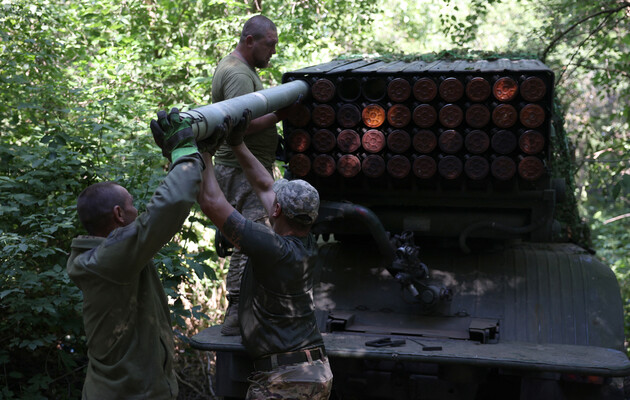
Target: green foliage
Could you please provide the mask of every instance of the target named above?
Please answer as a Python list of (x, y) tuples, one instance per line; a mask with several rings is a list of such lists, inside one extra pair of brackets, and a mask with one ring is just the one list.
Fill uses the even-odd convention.
[(470, 0), (469, 7), (473, 12), (466, 15), (462, 15), (458, 2), (446, 1), (452, 8), (444, 10), (440, 15), (440, 22), (446, 34), (450, 36), (457, 45), (464, 46), (474, 40), (479, 28), (478, 20), (486, 20), (490, 9), (497, 5), (502, 0)]
[[(10, 135), (3, 135), (0, 141), (0, 169), (2, 173), (0, 188), (5, 200), (0, 213), (0, 259), (3, 270), (0, 280), (0, 295), (3, 321), (0, 325), (0, 339), (3, 343), (0, 360), (21, 373), (23, 377), (16, 377), (24, 393), (39, 393), (42, 376), (32, 369), (42, 367), (33, 363), (31, 359), (38, 359), (50, 370), (75, 370), (80, 359), (79, 352), (84, 353), (82, 326), (79, 316), (81, 296), (77, 288), (70, 284), (65, 268), (67, 242), (76, 230), (73, 204), (74, 194), (81, 186), (81, 166), (74, 151), (61, 135), (46, 136), (39, 135), (23, 139), (19, 146), (10, 141)], [(8, 388), (13, 389), (6, 374), (2, 378)], [(22, 369), (18, 367), (29, 361)]]
[[(0, 398), (78, 398), (85, 369), (85, 341), (80, 314), (81, 294), (64, 272), (70, 240), (82, 232), (75, 217), (75, 199), (82, 189), (97, 181), (115, 180), (130, 190), (140, 212), (167, 171), (147, 128), (156, 110), (176, 106), (182, 109), (210, 103), (210, 84), (216, 63), (234, 48), (242, 25), (253, 13), (262, 12), (277, 23), (280, 41), (272, 67), (261, 71), (266, 85), (277, 84), (285, 71), (330, 60), (342, 54), (408, 56), (424, 53), (426, 58), (450, 56), (446, 50), (461, 45), (452, 55), (475, 58), (498, 54), (539, 54), (554, 69), (559, 80), (558, 92), (565, 114), (566, 139), (557, 148), (577, 159), (575, 197), (591, 220), (594, 245), (617, 272), (627, 300), (630, 296), (628, 249), (629, 218), (614, 218), (628, 214), (628, 127), (630, 123), (630, 41), (626, 22), (629, 3), (586, 1), (475, 0), (411, 1), (401, 0), (239, 1), (172, 0), (75, 2), (52, 0), (13, 0), (0, 3), (0, 190), (4, 197), (0, 209), (0, 308), (4, 315), (0, 323)], [(182, 330), (188, 320), (202, 318), (209, 310), (188, 305), (180, 289), (220, 275), (215, 252), (201, 239), (210, 224), (196, 209), (180, 234), (156, 256), (156, 262), (173, 305), (173, 319)], [(194, 292), (196, 306), (201, 303)]]
[[(80, 292), (68, 279), (65, 268), (71, 238), (83, 233), (75, 217), (75, 198), (85, 187), (98, 181), (113, 180), (128, 188), (136, 200), (140, 213), (166, 172), (164, 162), (148, 133), (148, 123), (158, 109), (177, 106), (181, 109), (209, 103), (211, 76), (217, 62), (234, 48), (243, 23), (254, 12), (262, 11), (277, 22), (281, 43), (273, 68), (265, 69), (263, 77), (270, 85), (280, 81), (281, 71), (356, 47), (371, 29), (371, 16), (377, 0), (340, 2), (331, 0), (309, 3), (218, 1), (178, 1), (164, 0), (137, 2), (107, 0), (96, 2), (33, 1), (18, 0), (1, 3), (0, 86), (2, 101), (0, 105), (0, 189), (4, 195), (0, 210), (0, 258), (2, 265), (0, 296), (3, 318), (0, 324), (0, 379), (3, 398), (79, 398), (86, 363)], [(216, 259), (213, 248), (197, 246), (209, 224), (196, 210), (184, 230), (154, 258), (172, 303), (173, 321), (185, 329), (188, 318), (203, 319), (206, 313), (198, 305), (190, 308), (180, 294), (183, 286), (197, 284), (200, 279), (215, 279)], [(262, 4), (263, 10), (253, 8)]]
[(569, 141), (569, 137), (565, 128), (564, 111), (560, 105), (560, 101), (556, 98), (554, 101), (554, 118), (552, 121), (553, 128), (551, 137), (552, 161), (552, 178), (561, 180), (566, 186), (565, 199), (557, 207), (555, 218), (564, 225), (565, 237), (587, 249), (592, 247), (590, 229), (580, 216), (580, 210), (578, 206), (578, 200), (576, 197), (576, 185), (575, 178), (576, 166), (572, 157)]
[[(594, 242), (597, 244), (598, 254), (612, 267), (616, 274), (621, 287), (622, 297), (624, 304), (624, 311), (626, 316), (630, 315), (630, 214), (626, 214), (609, 218), (608, 209), (605, 205), (593, 202), (586, 209), (592, 213), (592, 226), (594, 234)], [(630, 318), (625, 317), (625, 328), (626, 332), (630, 332)], [(627, 200), (625, 198), (623, 207), (628, 210)]]
[(630, 124), (630, 60), (628, 56), (630, 37), (627, 22), (630, 3), (613, 1), (574, 1), (542, 4), (542, 11), (554, 19), (537, 33), (547, 39), (540, 54), (557, 72), (558, 92), (566, 111), (566, 128), (570, 135), (576, 164), (575, 175), (577, 183), (576, 195), (579, 196), (582, 213), (592, 230), (593, 246), (599, 254), (616, 272), (626, 304), (626, 337), (630, 337), (630, 279), (630, 263), (628, 255), (630, 220), (627, 216), (630, 209), (630, 184), (628, 151), (630, 147), (628, 128)]
[[(79, 398), (84, 374), (86, 349), (81, 316), (81, 293), (69, 280), (64, 268), (71, 239), (82, 232), (76, 220), (75, 204), (77, 193), (93, 182), (113, 179), (126, 187), (144, 205), (165, 173), (164, 161), (156, 150), (145, 124), (137, 122), (158, 106), (152, 90), (163, 79), (158, 70), (148, 67), (155, 49), (149, 42), (135, 43), (127, 39), (137, 29), (124, 8), (112, 3), (95, 6), (18, 2), (3, 6), (1, 87), (4, 99), (0, 106), (2, 135), (0, 139), (0, 187), (4, 200), (0, 210), (0, 259), (2, 263), (0, 294), (3, 319), (0, 328), (3, 398)], [(186, 254), (178, 237), (165, 256), (176, 261), (164, 279), (168, 290), (178, 300), (177, 285), (193, 274), (215, 276), (211, 267)], [(175, 309), (173, 318), (179, 321), (190, 315), (201, 316), (198, 310)], [(171, 96), (184, 98), (185, 87), (172, 92)], [(177, 261), (188, 257), (192, 267)]]
[[(2, 272), (0, 292), (3, 321), (0, 325), (2, 376), (5, 397), (37, 398), (46, 391), (50, 397), (62, 396), (54, 384), (48, 392), (49, 384), (56, 379), (76, 382), (75, 372), (84, 352), (83, 335), (79, 311), (80, 293), (70, 282), (64, 270), (68, 240), (75, 232), (73, 200), (88, 166), (79, 161), (83, 157), (77, 150), (86, 144), (85, 140), (69, 135), (71, 124), (67, 119), (72, 105), (65, 102), (64, 97), (68, 94), (62, 69), (63, 46), (47, 33), (59, 24), (57, 20), (37, 8), (15, 5), (5, 6), (1, 79), (3, 98), (0, 108), (2, 135), (0, 139), (0, 189), (4, 195), (0, 214), (0, 236)], [(56, 372), (52, 374), (41, 374), (46, 369)], [(71, 384), (67, 390), (73, 393)]]

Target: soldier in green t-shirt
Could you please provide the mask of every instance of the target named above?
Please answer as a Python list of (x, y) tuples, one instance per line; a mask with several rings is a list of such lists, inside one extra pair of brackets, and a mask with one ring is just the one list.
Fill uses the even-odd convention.
[[(272, 21), (261, 15), (256, 15), (248, 20), (243, 27), (239, 42), (234, 51), (220, 61), (213, 76), (212, 89), (212, 103), (218, 102), (264, 89), (255, 68), (267, 68), (272, 55), (276, 53), (278, 38), (276, 26)], [(214, 160), (217, 179), (222, 190), (230, 204), (246, 218), (253, 221), (269, 225), (268, 216), (246, 179), (230, 147), (224, 144), (215, 153)], [(287, 116), (289, 109), (283, 109), (262, 116), (251, 121), (245, 133), (245, 143), (252, 153), (271, 174), (279, 139), (276, 124)], [(239, 331), (237, 315), (241, 277), (247, 258), (237, 247), (231, 256), (226, 282), (229, 304), (221, 332), (225, 335), (238, 335)]]

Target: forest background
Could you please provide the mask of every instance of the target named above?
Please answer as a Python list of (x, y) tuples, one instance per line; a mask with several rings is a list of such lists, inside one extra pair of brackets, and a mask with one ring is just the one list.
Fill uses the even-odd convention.
[[(329, 61), (337, 57), (441, 57), (456, 53), (467, 58), (502, 55), (539, 57), (556, 72), (557, 92), (574, 161), (571, 171), (576, 183), (574, 190), (584, 224), (590, 228), (591, 242), (587, 244), (617, 273), (626, 312), (626, 338), (630, 333), (630, 209), (629, 205), (630, 41), (630, 3), (621, 1), (563, 0), (299, 0), (123, 0), (73, 1), (51, 0), (1, 0), (0, 9), (0, 194), (0, 399), (79, 398), (86, 365), (84, 335), (81, 318), (81, 293), (68, 279), (65, 268), (71, 238), (83, 233), (75, 216), (76, 195), (90, 183), (113, 179), (129, 189), (140, 212), (165, 174), (167, 165), (153, 141), (147, 125), (157, 110), (177, 106), (183, 110), (210, 103), (211, 77), (218, 61), (233, 49), (244, 20), (260, 11), (276, 22), (279, 32), (278, 54), (272, 59), (272, 67), (260, 71), (266, 87), (279, 84), (283, 72)], [(172, 306), (174, 328), (178, 334), (178, 373), (183, 391), (211, 397), (212, 356), (190, 350), (182, 338), (220, 320), (225, 306), (223, 279), (227, 266), (214, 252), (211, 226), (196, 207), (178, 236), (155, 257)]]

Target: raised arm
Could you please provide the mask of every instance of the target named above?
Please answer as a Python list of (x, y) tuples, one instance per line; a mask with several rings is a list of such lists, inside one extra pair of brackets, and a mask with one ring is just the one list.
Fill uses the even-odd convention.
[(205, 152), (202, 155), (206, 167), (202, 175), (202, 185), (197, 199), (203, 213), (208, 216), (217, 228), (223, 232), (224, 225), (228, 218), (235, 210), (225, 197), (219, 186), (215, 175), (212, 157), (209, 153)]
[(255, 134), (263, 130), (271, 127), (276, 125), (280, 121), (276, 113), (269, 113), (260, 117), (253, 119), (243, 134), (246, 135)]
[(291, 112), (297, 112), (296, 107), (302, 101), (300, 96), (295, 103), (291, 105), (273, 112), (269, 113), (257, 118), (252, 120), (247, 128), (244, 133), (245, 136), (259, 132), (264, 129), (274, 126), (278, 123), (287, 118)]
[(275, 194), (272, 188), (274, 181), (273, 177), (269, 172), (251, 152), (243, 142), (236, 146), (232, 146), (232, 150), (236, 158), (243, 170), (248, 181), (264, 207), (268, 214), (271, 215), (273, 211), (273, 205), (275, 198)]
[(269, 216), (273, 214), (273, 205), (275, 198), (275, 194), (273, 191), (273, 186), (274, 180), (272, 176), (246, 146), (243, 141), (243, 137), (247, 130), (250, 123), (251, 111), (245, 110), (242, 120), (229, 132), (226, 138), (226, 143), (231, 146), (232, 150), (246, 177)]

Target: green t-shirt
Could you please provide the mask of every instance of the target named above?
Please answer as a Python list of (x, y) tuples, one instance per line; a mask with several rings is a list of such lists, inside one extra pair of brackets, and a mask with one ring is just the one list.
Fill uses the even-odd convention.
[[(228, 55), (220, 61), (214, 74), (212, 85), (212, 102), (215, 103), (264, 89), (262, 83), (255, 70), (243, 61), (232, 55)], [(275, 159), (278, 137), (277, 128), (274, 126), (258, 132), (245, 136), (244, 141), (251, 152), (266, 168), (270, 169)], [(233, 167), (240, 167), (229, 146), (224, 143), (216, 152), (214, 157), (215, 163)]]

